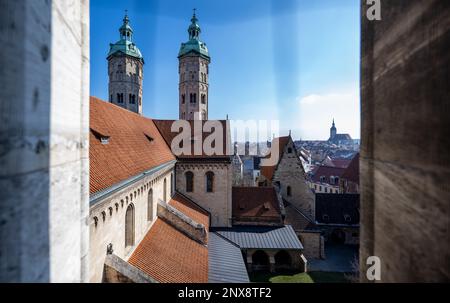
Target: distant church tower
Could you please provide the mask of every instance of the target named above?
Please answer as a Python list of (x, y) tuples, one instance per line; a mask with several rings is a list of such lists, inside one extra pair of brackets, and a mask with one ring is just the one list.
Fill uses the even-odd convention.
[(133, 31), (129, 23), (129, 19), (126, 13), (123, 23), (119, 30), (120, 34), (120, 40), (114, 44), (110, 44), (110, 50), (107, 57), (108, 63), (109, 87), (109, 101), (114, 104), (139, 114), (142, 114), (142, 94), (143, 72), (143, 67), (144, 61), (140, 51), (133, 42)]
[(198, 20), (194, 12), (188, 31), (189, 35), (189, 41), (182, 43), (178, 56), (179, 62), (179, 119), (188, 120), (208, 120), (208, 95), (209, 85), (208, 83), (210, 58), (206, 44), (200, 41), (199, 37), (201, 30), (197, 22)]
[(334, 120), (333, 118), (332, 127), (330, 129), (330, 139), (328, 140), (333, 140), (337, 133), (337, 129), (336, 129)]

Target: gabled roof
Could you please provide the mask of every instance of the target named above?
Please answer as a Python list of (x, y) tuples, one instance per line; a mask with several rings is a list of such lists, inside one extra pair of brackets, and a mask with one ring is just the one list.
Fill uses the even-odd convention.
[[(182, 154), (177, 156), (178, 159), (194, 159), (203, 158), (223, 160), (230, 160), (233, 153), (231, 148), (230, 135), (229, 137), (230, 131), (226, 120), (205, 120), (201, 121), (183, 120), (153, 120), (168, 146), (170, 148), (175, 137), (179, 135), (183, 130), (178, 130), (172, 133), (171, 128), (174, 122), (189, 123), (191, 132), (188, 139), (191, 144), (190, 154)], [(205, 125), (208, 121), (213, 122), (218, 122), (222, 128), (222, 147), (219, 152), (208, 155), (205, 152), (203, 148), (205, 141), (215, 130), (214, 129), (210, 132), (203, 131)], [(197, 143), (201, 144), (201, 153), (197, 155), (195, 153), (195, 144)], [(201, 123), (201, 129), (197, 135), (195, 132), (195, 122)]]
[[(143, 271), (150, 276), (160, 282), (167, 283), (204, 283), (208, 282), (208, 248), (184, 234), (169, 223), (163, 220), (158, 218), (144, 238), (139, 244), (128, 261), (129, 263)], [(196, 222), (205, 225), (207, 231), (209, 227), (209, 213), (193, 202), (180, 194), (176, 193), (169, 202), (169, 204)]]
[(275, 220), (280, 220), (281, 216), (281, 212), (280, 207), (275, 189), (272, 187), (232, 187), (232, 194), (233, 217), (237, 219), (254, 218), (252, 217), (263, 218), (272, 218)]
[(357, 153), (353, 158), (348, 166), (342, 175), (341, 178), (349, 181), (354, 182), (359, 184), (359, 153)]
[(359, 209), (360, 207), (360, 194), (316, 194), (316, 199), (315, 203), (316, 211), (316, 221), (321, 224), (340, 225), (359, 225), (360, 215)]
[(90, 168), (90, 194), (98, 192), (162, 164), (166, 163), (175, 159), (152, 120), (112, 104), (93, 97), (90, 97), (90, 129), (89, 146)]
[(291, 139), (290, 136), (282, 136), (284, 137), (280, 137), (273, 139), (270, 151), (269, 152), (264, 158), (270, 158), (271, 156), (272, 151), (278, 143), (278, 160), (276, 165), (266, 166), (264, 166), (260, 165), (261, 174), (269, 180), (272, 180), (273, 178), (274, 173), (279, 163), (284, 152), (284, 149)]

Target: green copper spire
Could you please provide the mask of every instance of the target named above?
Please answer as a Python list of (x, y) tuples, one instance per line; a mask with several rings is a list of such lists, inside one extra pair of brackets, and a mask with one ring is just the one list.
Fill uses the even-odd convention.
[(141, 53), (137, 46), (132, 42), (133, 36), (133, 30), (130, 25), (130, 21), (126, 10), (122, 25), (119, 29), (120, 36), (120, 40), (113, 44), (110, 44), (110, 50), (107, 57), (109, 59), (111, 56), (124, 54), (130, 56), (141, 59), (143, 62), (143, 58)]
[(191, 19), (191, 23), (188, 29), (189, 37), (189, 41), (181, 44), (181, 47), (179, 52), (178, 57), (180, 57), (192, 52), (199, 54), (203, 57), (210, 59), (209, 53), (206, 44), (200, 40), (200, 35), (201, 31), (196, 14), (196, 10), (194, 9), (193, 15)]

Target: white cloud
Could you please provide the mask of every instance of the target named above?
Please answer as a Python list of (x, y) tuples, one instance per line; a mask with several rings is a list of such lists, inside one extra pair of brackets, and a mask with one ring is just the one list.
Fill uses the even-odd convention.
[(329, 136), (329, 128), (334, 117), (338, 133), (348, 133), (354, 138), (360, 138), (360, 119), (359, 96), (358, 88), (354, 88), (335, 92), (313, 93), (297, 98), (299, 108), (298, 119), (296, 125), (302, 138), (307, 139), (327, 139)]

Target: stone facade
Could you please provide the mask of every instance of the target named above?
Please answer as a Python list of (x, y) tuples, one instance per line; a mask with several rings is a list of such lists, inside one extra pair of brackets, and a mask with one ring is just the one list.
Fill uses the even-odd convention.
[(189, 54), (179, 58), (179, 119), (188, 120), (208, 120), (208, 107), (209, 75), (209, 60), (202, 57), (196, 54)]
[(0, 56), (0, 79), (2, 86), (0, 93), (0, 113), (2, 124), (0, 135), (1, 148), (0, 161), (0, 191), (2, 195), (0, 206), (1, 231), (0, 236), (0, 282), (86, 282), (88, 275), (88, 253), (89, 237), (87, 221), (89, 206), (88, 194), (89, 182), (88, 147), (89, 107), (89, 1), (68, 0), (64, 1), (36, 1), (18, 0), (14, 1), (0, 1), (0, 42), (7, 51)]
[(449, 46), (450, 42), (450, 13), (448, 1), (405, 1), (382, 2), (382, 21), (368, 21), (365, 13), (369, 7), (365, 1), (361, 2), (362, 47), (361, 52), (361, 115), (362, 119), (361, 142), (361, 236), (360, 263), (362, 281), (366, 281), (367, 261), (368, 256), (379, 256), (381, 263), (381, 282), (450, 282), (450, 192), (449, 188), (450, 146), (449, 89), (448, 85), (450, 60)]
[(142, 92), (143, 76), (143, 61), (140, 59), (124, 55), (115, 55), (108, 58), (109, 93), (109, 101), (114, 104), (142, 115), (142, 98), (143, 90)]
[(320, 231), (302, 231), (297, 233), (299, 238), (304, 247), (303, 254), (308, 259), (325, 259), (325, 250), (324, 237), (322, 236)]
[[(231, 227), (232, 207), (232, 170), (231, 163), (227, 162), (220, 163), (208, 162), (207, 158), (202, 161), (190, 163), (180, 162), (176, 163), (176, 187), (177, 191), (185, 195), (197, 203), (202, 207), (211, 213), (211, 227)], [(208, 193), (206, 187), (206, 172), (214, 172), (213, 191)], [(192, 172), (194, 181), (192, 192), (186, 192), (186, 172)]]
[[(173, 192), (172, 178), (174, 173), (173, 169), (174, 165), (172, 164), (154, 173), (132, 183), (103, 198), (101, 197), (91, 203), (89, 220), (90, 232), (90, 246), (89, 250), (90, 258), (90, 282), (102, 282), (103, 267), (107, 253), (107, 246), (111, 243), (116, 256), (126, 261), (157, 219), (157, 209), (158, 201), (164, 199), (164, 180), (166, 180), (166, 202), (168, 202)], [(134, 209), (134, 245), (126, 247), (125, 242), (125, 216), (129, 205), (132, 205)], [(149, 209), (149, 201), (151, 201), (151, 209)]]
[(297, 207), (306, 215), (311, 218), (314, 218), (314, 195), (306, 182), (306, 176), (300, 159), (295, 147), (292, 139), (290, 138), (288, 142), (285, 146), (273, 177), (273, 184), (279, 185), (281, 194), (284, 199)]

